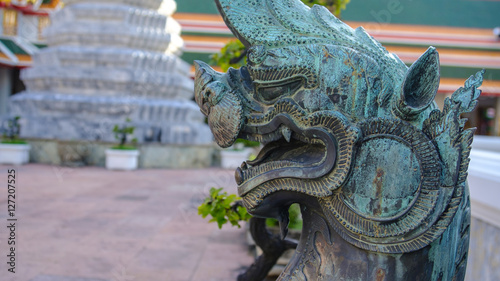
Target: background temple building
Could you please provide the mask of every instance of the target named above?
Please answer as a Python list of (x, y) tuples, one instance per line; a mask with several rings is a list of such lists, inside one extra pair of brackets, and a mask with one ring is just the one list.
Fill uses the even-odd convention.
[(61, 7), (60, 0), (0, 0), (0, 116), (6, 114), (8, 101), (8, 97), (13, 94), (24, 90), (24, 86), (19, 77), (21, 69), (32, 65), (32, 56), (37, 50), (46, 46), (45, 39), (42, 32), (50, 23), (50, 19), (49, 14)]
[[(175, 0), (109, 0), (105, 1), (87, 0), (67, 0), (60, 6), (51, 2), (53, 8), (59, 8), (50, 15), (51, 23), (46, 27), (48, 10), (42, 10), (42, 1), (26, 3), (21, 7), (13, 2), (3, 2), (4, 29), (8, 35), (1, 38), (0, 58), (6, 57), (4, 70), (8, 75), (0, 76), (10, 83), (2, 83), (3, 91), (1, 103), (4, 115), (21, 117), (21, 137), (30, 139), (31, 148), (30, 159), (35, 162), (56, 164), (65, 163), (80, 163), (92, 165), (102, 165), (104, 158), (103, 150), (111, 143), (116, 142), (113, 130), (115, 125), (135, 126), (134, 136), (138, 143), (165, 144), (170, 146), (141, 146), (141, 167), (166, 167), (209, 166), (212, 159), (212, 136), (193, 98), (194, 88), (190, 73), (190, 65), (179, 58), (183, 47), (183, 41), (180, 36), (180, 26), (171, 16), (176, 8)], [(23, 15), (27, 12), (37, 13), (38, 21)], [(38, 23), (35, 35), (30, 27), (32, 22)]]
[[(442, 108), (444, 98), (450, 95), (463, 84), (466, 79), (481, 69), (486, 69), (485, 80), (482, 87), (483, 93), (478, 107), (470, 118), (470, 126), (478, 127), (477, 134), (486, 135), (500, 135), (500, 37), (494, 33), (494, 28), (500, 26), (498, 19), (500, 10), (500, 1), (455, 1), (451, 6), (449, 1), (441, 0), (436, 1), (432, 0), (412, 1), (407, 0), (395, 1), (373, 1), (351, 0), (342, 14), (342, 20), (354, 28), (362, 26), (391, 52), (396, 53), (406, 64), (411, 64), (431, 45), (437, 47), (441, 62), (441, 82), (437, 98), (438, 105)], [(174, 17), (182, 26), (182, 36), (185, 42), (184, 60), (191, 61), (195, 59), (209, 61), (210, 54), (217, 52), (230, 40), (235, 39), (224, 23), (212, 1), (198, 0), (184, 0), (178, 2), (178, 9)]]

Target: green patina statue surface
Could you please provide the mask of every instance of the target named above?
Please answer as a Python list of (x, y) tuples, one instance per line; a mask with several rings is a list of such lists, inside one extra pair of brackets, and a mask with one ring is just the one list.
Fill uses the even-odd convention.
[(316, 5), (310, 9), (297, 0), (216, 0), (218, 7), (227, 25), (248, 49), (248, 65), (239, 69), (231, 69), (226, 73), (218, 73), (202, 62), (197, 62), (195, 89), (197, 102), (206, 116), (217, 143), (222, 147), (229, 147), (238, 137), (266, 144), (255, 160), (245, 162), (236, 171), (238, 191), (250, 213), (257, 216), (277, 218), (281, 222), (283, 237), (287, 231), (287, 209), (293, 202), (301, 205), (304, 228), (295, 254), (278, 280), (464, 280), (469, 238), (470, 204), (466, 181), (470, 147), (474, 130), (464, 128), (466, 120), (459, 115), (472, 111), (477, 104), (483, 72), (474, 75), (446, 101), (443, 109), (439, 110), (434, 101), (439, 85), (439, 55), (432, 46), (409, 68), (397, 56), (389, 53), (361, 28), (354, 30), (336, 18), (325, 8)]

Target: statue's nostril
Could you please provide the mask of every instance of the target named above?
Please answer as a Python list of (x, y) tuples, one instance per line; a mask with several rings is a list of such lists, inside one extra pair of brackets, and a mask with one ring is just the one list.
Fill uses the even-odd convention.
[(203, 94), (203, 104), (210, 103), (211, 103), (211, 98), (213, 94), (213, 93), (210, 89), (206, 89)]
[(204, 103), (202, 106), (202, 110), (205, 115), (208, 116), (210, 114), (211, 108), (207, 103)]

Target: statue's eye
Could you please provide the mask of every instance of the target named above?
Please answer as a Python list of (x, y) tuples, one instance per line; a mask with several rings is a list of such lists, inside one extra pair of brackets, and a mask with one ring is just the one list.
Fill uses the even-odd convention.
[(258, 99), (265, 103), (274, 103), (278, 98), (289, 96), (296, 92), (300, 88), (302, 84), (302, 80), (298, 80), (292, 81), (288, 80), (288, 81), (277, 83), (261, 84), (257, 86), (257, 95)]

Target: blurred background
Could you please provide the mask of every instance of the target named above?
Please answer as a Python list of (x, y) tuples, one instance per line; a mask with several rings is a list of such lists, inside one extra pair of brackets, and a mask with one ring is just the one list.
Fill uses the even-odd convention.
[[(30, 164), (17, 167), (20, 177), (19, 234), (20, 244), (19, 273), (4, 280), (231, 280), (254, 260), (248, 252), (244, 230), (227, 226), (220, 230), (197, 216), (197, 209), (209, 192), (209, 187), (223, 187), (230, 193), (236, 193), (232, 170), (254, 153), (256, 144), (240, 141), (231, 149), (221, 150), (213, 142), (211, 133), (193, 98), (193, 59), (209, 62), (219, 71), (244, 63), (241, 49), (218, 13), (213, 1), (199, 0), (0, 0), (0, 127), (7, 150), (0, 149), (0, 171), (6, 171), (13, 165)], [(441, 65), (441, 82), (436, 101), (439, 107), (472, 75), (482, 69), (486, 69), (479, 105), (468, 117), (468, 127), (477, 127), (469, 171), (472, 208), (471, 240), (467, 280), (500, 280), (500, 59), (500, 1), (484, 0), (394, 0), (372, 1), (350, 0), (331, 10), (352, 27), (362, 26), (391, 52), (410, 65), (431, 45), (439, 50)], [(0, 250), (7, 250), (6, 230), (3, 226)], [(2, 193), (0, 210), (7, 210), (7, 200)], [(7, 272), (6, 263), (2, 263), (0, 276)], [(20, 156), (12, 156), (13, 150), (19, 150)], [(7, 218), (6, 211), (1, 211), (0, 218)]]

